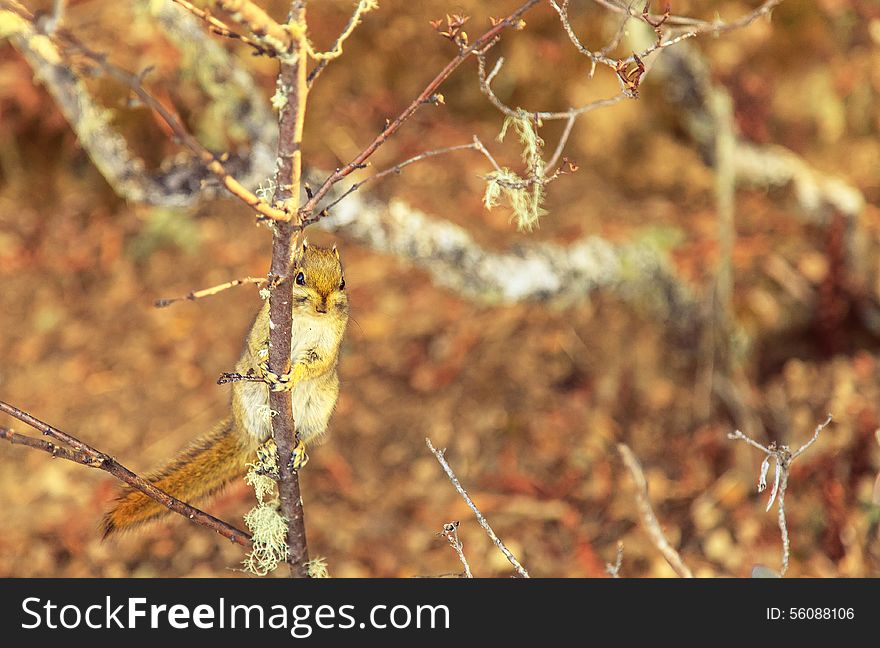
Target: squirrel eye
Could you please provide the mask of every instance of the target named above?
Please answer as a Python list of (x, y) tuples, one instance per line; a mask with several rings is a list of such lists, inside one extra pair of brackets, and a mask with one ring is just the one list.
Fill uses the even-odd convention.
[(344, 290), (346, 285), (344, 277), (343, 277), (339, 286), (340, 291), (341, 290)]
[(296, 276), (295, 278), (295, 282), (299, 285), (301, 286), (305, 285), (305, 281), (303, 272), (299, 272)]

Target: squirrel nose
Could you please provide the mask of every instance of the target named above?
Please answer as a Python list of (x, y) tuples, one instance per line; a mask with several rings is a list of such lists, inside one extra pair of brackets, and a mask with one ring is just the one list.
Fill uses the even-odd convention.
[(319, 313), (327, 313), (327, 308), (326, 303), (321, 303), (320, 305), (316, 305), (316, 311)]

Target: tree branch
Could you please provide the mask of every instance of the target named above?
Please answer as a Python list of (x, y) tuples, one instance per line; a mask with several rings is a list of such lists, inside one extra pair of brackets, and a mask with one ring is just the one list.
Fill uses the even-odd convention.
[(513, 566), (522, 578), (529, 578), (529, 573), (495, 533), (484, 516), (475, 504), (457, 478), (444, 456), (445, 450), (439, 450), (434, 447), (430, 439), (426, 438), (426, 444), (439, 463), (456, 490), (475, 514), (477, 520), (492, 541)]
[(359, 0), (346, 26), (336, 39), (330, 50), (321, 56), (311, 56), (319, 61), (313, 70), (308, 74), (307, 83), (309, 88), (321, 74), (330, 62), (342, 54), (342, 47), (345, 41), (353, 32), (359, 23), (363, 15), (376, 8), (378, 4), (372, 0)]
[[(34, 15), (15, 0), (0, 0), (0, 9), (7, 11), (21, 21), (18, 26), (16, 42), (24, 50), (46, 60), (46, 38), (52, 47), (50, 56), (58, 59), (47, 61), (53, 66), (52, 71), (55, 75), (71, 74), (68, 52), (72, 50), (85, 56), (111, 77), (129, 87), (145, 105), (152, 109), (169, 127), (179, 141), (196, 155), (208, 171), (215, 175), (227, 190), (265, 218), (277, 221), (288, 221), (291, 216), (286, 210), (276, 208), (254, 194), (228, 172), (223, 163), (223, 157), (213, 154), (188, 132), (175, 115), (145, 89), (142, 84), (142, 76), (132, 74), (109, 63), (104, 55), (93, 51), (66, 30), (56, 29), (50, 34), (42, 34), (36, 24)], [(117, 137), (113, 147), (120, 149), (115, 158), (128, 153), (124, 139)], [(95, 123), (88, 124), (87, 128), (100, 128), (106, 120), (104, 116)], [(65, 97), (67, 105), (76, 106), (76, 97)], [(74, 121), (81, 121), (81, 116), (74, 112)], [(43, 39), (33, 45), (34, 37)], [(79, 95), (87, 94), (83, 86)], [(117, 158), (115, 167), (121, 162)], [(70, 79), (65, 85), (70, 86)]]
[(257, 40), (274, 51), (275, 55), (284, 58), (288, 57), (292, 60), (296, 58), (296, 40), (290, 30), (273, 19), (260, 7), (249, 0), (212, 0), (214, 4), (225, 13), (229, 15), (232, 20), (249, 31)]
[[(292, 204), (299, 199), (302, 170), (302, 138), (308, 90), (306, 81), (307, 51), (304, 43), (305, 23), (305, 2), (294, 0), (291, 5), (288, 25), (296, 25), (302, 35), (291, 47), (292, 56), (281, 61), (277, 84), (277, 94), (280, 100), (278, 149), (273, 202), (277, 204)], [(288, 563), (292, 577), (307, 577), (309, 557), (298, 474), (290, 467), (297, 437), (290, 391), (273, 391), (269, 390), (269, 407), (275, 414), (272, 418), (272, 427), (278, 458), (280, 511), (287, 521)], [(288, 222), (274, 222), (272, 256), (269, 277), (271, 287), (269, 301), (269, 368), (278, 375), (288, 374), (291, 364), (292, 326), (292, 281), (288, 281), (295, 252), (294, 232), (300, 224)]]
[(459, 145), (423, 152), (380, 172), (366, 178), (353, 184), (344, 192), (324, 207), (319, 210), (318, 215), (303, 221), (303, 226), (317, 221), (321, 214), (327, 213), (341, 201), (367, 183), (376, 181), (393, 174), (397, 175), (401, 173), (404, 168), (414, 163), (440, 155), (465, 150), (476, 150), (492, 159), (483, 145), (474, 137), (475, 141), (470, 144)]
[(689, 284), (678, 275), (666, 252), (649, 237), (636, 236), (628, 242), (617, 244), (598, 236), (587, 236), (566, 246), (537, 242), (519, 245), (507, 251), (491, 251), (481, 247), (463, 227), (434, 218), (400, 200), (385, 204), (356, 192), (336, 207), (333, 213), (319, 222), (320, 227), (340, 233), (378, 252), (408, 259), (429, 273), (434, 282), (463, 296), (489, 304), (552, 300), (562, 303), (578, 303), (596, 291), (605, 290), (625, 301), (650, 309), (659, 317), (684, 331), (693, 326), (698, 315), (696, 299)]
[(438, 535), (445, 537), (447, 541), (456, 553), (465, 570), (464, 574), (466, 578), (474, 578), (469, 564), (463, 550), (463, 545), (458, 535), (459, 521), (453, 521), (443, 525), (443, 530)]
[(651, 540), (678, 576), (684, 578), (693, 578), (693, 574), (681, 558), (679, 554), (669, 543), (652, 508), (648, 494), (648, 485), (641, 466), (638, 460), (630, 448), (622, 443), (617, 446), (618, 451), (636, 486), (636, 501), (643, 524)]
[(758, 493), (763, 492), (766, 488), (767, 483), (766, 478), (772, 459), (775, 463), (775, 474), (773, 486), (766, 510), (770, 511), (775, 501), (777, 505), (777, 516), (782, 542), (782, 563), (780, 575), (784, 576), (789, 566), (790, 554), (790, 542), (785, 509), (785, 498), (792, 462), (805, 453), (816, 441), (821, 433), (832, 421), (832, 415), (828, 414), (825, 420), (816, 427), (813, 436), (796, 451), (792, 452), (788, 445), (778, 445), (774, 442), (764, 446), (739, 430), (728, 434), (728, 438), (732, 440), (740, 440), (757, 449), (766, 455), (761, 468), (758, 486)]
[(267, 279), (260, 277), (245, 277), (240, 279), (236, 279), (229, 281), (207, 288), (191, 291), (185, 295), (173, 298), (161, 298), (156, 300), (154, 304), (156, 308), (163, 308), (181, 301), (193, 301), (215, 295), (226, 290), (245, 284), (254, 284), (258, 285), (267, 283)]
[(328, 176), (305, 205), (300, 208), (301, 219), (307, 220), (313, 215), (320, 201), (331, 189), (335, 184), (363, 165), (373, 154), (383, 144), (425, 103), (432, 103), (430, 99), (442, 83), (472, 54), (483, 51), (493, 43), (505, 28), (517, 26), (521, 16), (538, 3), (538, 0), (528, 0), (506, 18), (497, 22), (485, 33), (470, 45), (461, 49), (458, 54), (433, 78), (418, 96), (393, 121), (389, 121), (385, 128), (374, 138), (372, 142), (348, 163)]
[(15, 445), (24, 445), (79, 464), (105, 471), (174, 512), (183, 516), (199, 525), (211, 530), (246, 548), (251, 548), (251, 539), (250, 535), (184, 502), (173, 497), (119, 463), (113, 458), (10, 404), (0, 401), (0, 410), (30, 426), (47, 436), (67, 445), (70, 449), (39, 439), (16, 433), (8, 428), (0, 427), (0, 437)]
[(209, 31), (226, 38), (236, 39), (253, 48), (256, 54), (272, 56), (276, 56), (275, 50), (264, 45), (255, 40), (241, 34), (232, 30), (227, 24), (213, 16), (209, 10), (202, 9), (185, 0), (172, 0), (177, 4), (190, 13), (206, 23)]

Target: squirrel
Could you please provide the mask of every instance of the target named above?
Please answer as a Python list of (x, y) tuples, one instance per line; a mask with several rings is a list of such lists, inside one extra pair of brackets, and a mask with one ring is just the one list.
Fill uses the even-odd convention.
[[(245, 473), (247, 465), (255, 461), (258, 448), (272, 437), (269, 391), (290, 390), (298, 438), (292, 464), (298, 470), (308, 461), (304, 445), (321, 442), (337, 400), (339, 388), (337, 370), (338, 354), (348, 319), (348, 303), (342, 266), (336, 246), (326, 248), (310, 245), (304, 240), (291, 274), (293, 278), (291, 372), (280, 376), (268, 369), (269, 305), (268, 299), (257, 315), (235, 369), (242, 376), (257, 376), (263, 380), (241, 380), (233, 383), (230, 416), (219, 423), (208, 434), (192, 443), (163, 468), (148, 475), (147, 479), (165, 492), (188, 503), (199, 501), (215, 493), (236, 477)], [(165, 507), (137, 490), (126, 488), (102, 523), (104, 538), (169, 513)]]

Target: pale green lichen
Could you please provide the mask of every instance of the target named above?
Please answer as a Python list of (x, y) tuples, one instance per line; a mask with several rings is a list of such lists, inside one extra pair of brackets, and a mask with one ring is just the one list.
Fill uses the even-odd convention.
[(277, 85), (276, 90), (270, 101), (272, 106), (276, 111), (280, 112), (284, 109), (288, 102), (289, 88), (285, 88), (280, 82)]
[(306, 563), (308, 576), (311, 578), (330, 578), (327, 560), (323, 557), (316, 557)]
[(263, 576), (272, 571), (287, 558), (289, 551), (286, 541), (288, 523), (285, 517), (280, 514), (275, 475), (277, 475), (277, 457), (275, 441), (271, 438), (257, 449), (256, 461), (248, 465), (248, 471), (245, 478), (246, 482), (254, 488), (258, 504), (245, 515), (244, 520), (252, 535), (253, 548), (243, 561), (245, 570), (259, 576)]
[(288, 521), (278, 510), (278, 499), (268, 503), (261, 503), (246, 514), (244, 520), (252, 535), (252, 549), (243, 562), (245, 570), (259, 576), (263, 576), (276, 569), (278, 565), (286, 560), (289, 552), (286, 540)]
[(530, 171), (543, 174), (544, 164), (542, 157), (544, 142), (537, 132), (537, 128), (542, 124), (527, 113), (521, 112), (514, 116), (510, 115), (505, 118), (501, 131), (498, 136), (498, 141), (503, 141), (509, 128), (512, 124), (523, 147), (522, 157)]
[(269, 495), (275, 500), (276, 486), (275, 477), (278, 473), (276, 447), (274, 440), (270, 438), (257, 449), (257, 460), (253, 463), (247, 464), (248, 468), (245, 478), (246, 483), (254, 488), (256, 497), (260, 504), (264, 503)]
[(542, 206), (545, 198), (544, 185), (545, 163), (542, 156), (544, 142), (537, 133), (537, 127), (541, 124), (525, 113), (519, 113), (505, 119), (497, 140), (503, 141), (509, 127), (513, 126), (523, 147), (522, 157), (528, 172), (527, 178), (521, 177), (509, 168), (502, 168), (491, 172), (485, 177), (487, 184), (483, 199), (486, 208), (491, 209), (500, 203), (501, 198), (506, 199), (513, 212), (513, 217), (519, 229), (529, 231), (538, 226), (541, 217), (547, 213)]
[(261, 181), (255, 192), (259, 199), (267, 202), (271, 201), (276, 191), (277, 186), (273, 178), (267, 178), (265, 186)]

